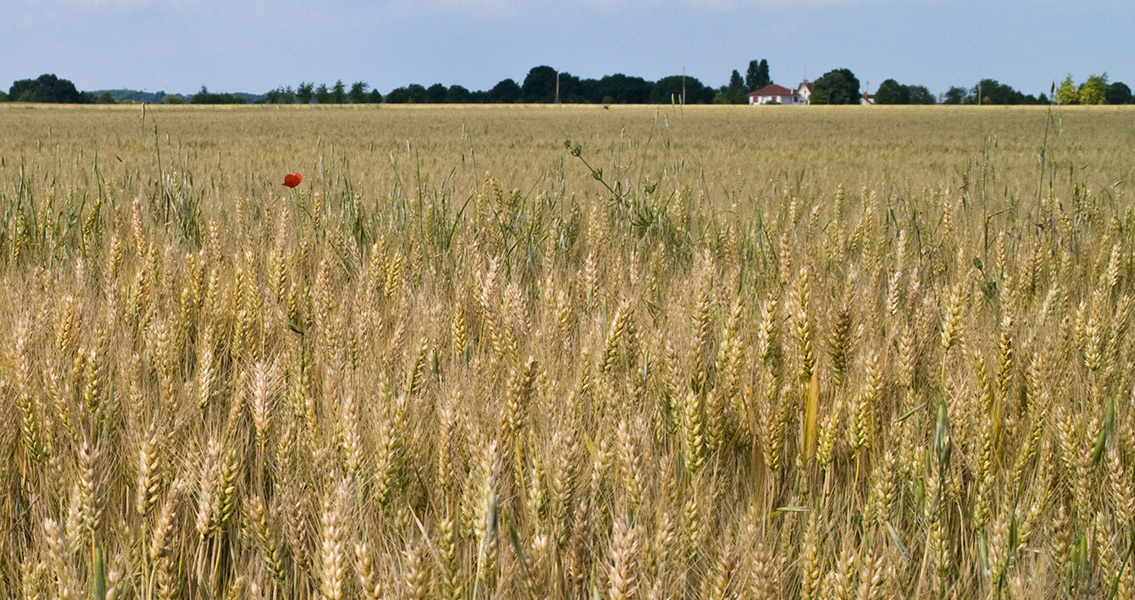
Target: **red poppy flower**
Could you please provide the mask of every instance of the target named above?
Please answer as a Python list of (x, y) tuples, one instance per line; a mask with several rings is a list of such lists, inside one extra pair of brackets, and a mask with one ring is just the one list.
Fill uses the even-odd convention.
[(293, 174), (286, 174), (284, 180), (283, 185), (290, 188), (294, 188), (299, 185), (302, 181), (302, 177), (300, 173), (297, 172)]

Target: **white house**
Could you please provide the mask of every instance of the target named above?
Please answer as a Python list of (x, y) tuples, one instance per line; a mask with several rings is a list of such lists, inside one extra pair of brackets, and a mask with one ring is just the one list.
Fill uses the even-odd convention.
[(805, 78), (798, 86), (796, 91), (798, 96), (802, 99), (804, 104), (809, 104), (811, 95), (814, 88), (814, 85)]
[(749, 104), (770, 104), (775, 103), (785, 105), (800, 105), (807, 104), (807, 100), (800, 95), (796, 90), (792, 90), (776, 84), (771, 84), (748, 94)]

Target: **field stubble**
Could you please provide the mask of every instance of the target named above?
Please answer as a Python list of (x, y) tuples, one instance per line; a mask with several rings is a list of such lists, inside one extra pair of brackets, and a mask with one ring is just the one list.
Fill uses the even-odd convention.
[[(37, 107), (0, 107), (0, 416), (15, 424), (0, 433), (0, 594), (25, 598), (446, 598), (569, 597), (652, 598), (1131, 597), (1135, 497), (1131, 306), (1135, 261), (1132, 179), (1135, 120), (1123, 110), (648, 107)], [(293, 192), (280, 187), (283, 174), (299, 170), (305, 181)]]

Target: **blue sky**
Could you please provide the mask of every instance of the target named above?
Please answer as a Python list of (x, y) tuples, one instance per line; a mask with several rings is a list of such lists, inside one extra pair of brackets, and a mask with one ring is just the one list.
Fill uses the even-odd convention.
[(211, 91), (261, 91), (302, 82), (364, 81), (383, 92), (408, 84), (459, 83), (471, 89), (486, 89), (508, 76), (520, 82), (530, 68), (543, 63), (585, 78), (620, 72), (652, 79), (684, 72), (714, 87), (726, 83), (732, 69), (743, 71), (752, 58), (768, 58), (773, 81), (791, 86), (835, 68), (849, 68), (873, 90), (886, 78), (929, 87), (936, 95), (952, 85), (972, 86), (981, 78), (993, 78), (1029, 93), (1046, 92), (1070, 72), (1078, 82), (1106, 70), (1111, 81), (1135, 82), (1135, 1), (1121, 0), (319, 0), (0, 0), (0, 90), (13, 81), (49, 72), (73, 80), (81, 90), (124, 88), (191, 93), (206, 85)]

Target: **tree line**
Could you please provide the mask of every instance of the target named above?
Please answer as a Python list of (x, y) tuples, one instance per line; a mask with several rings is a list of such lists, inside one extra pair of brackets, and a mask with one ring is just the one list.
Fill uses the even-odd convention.
[[(0, 89), (0, 101), (66, 103), (107, 103), (144, 98), (165, 103), (230, 104), (250, 103), (287, 104), (520, 103), (663, 104), (668, 103), (703, 104), (746, 104), (751, 93), (773, 83), (767, 59), (751, 60), (744, 72), (733, 70), (726, 84), (714, 88), (689, 75), (672, 75), (653, 81), (620, 73), (599, 78), (583, 78), (543, 65), (532, 68), (520, 83), (508, 77), (487, 90), (471, 90), (459, 84), (411, 84), (392, 90), (384, 95), (361, 80), (347, 86), (341, 79), (331, 85), (302, 82), (295, 87), (282, 85), (263, 94), (215, 93), (202, 86), (199, 92), (187, 96), (163, 93), (148, 94), (126, 90), (81, 93), (72, 82), (52, 74), (15, 81), (6, 94)], [(972, 87), (954, 86), (936, 97), (923, 85), (903, 84), (888, 78), (875, 90), (875, 104), (1128, 104), (1134, 102), (1130, 88), (1122, 82), (1109, 82), (1106, 72), (1077, 84), (1070, 74), (1058, 86), (1051, 87), (1051, 96), (1026, 94), (994, 79), (983, 79)], [(813, 83), (811, 104), (860, 104), (865, 91), (850, 68), (829, 70)], [(786, 87), (795, 88), (795, 81)]]

